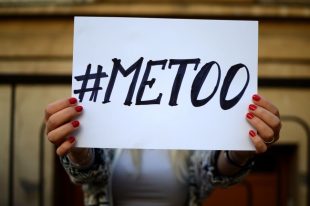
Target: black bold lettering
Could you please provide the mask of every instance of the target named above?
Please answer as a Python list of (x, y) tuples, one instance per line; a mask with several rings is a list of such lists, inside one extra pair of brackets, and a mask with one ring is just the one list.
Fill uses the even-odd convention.
[(162, 93), (159, 93), (158, 97), (156, 99), (148, 100), (142, 100), (143, 95), (145, 88), (146, 85), (148, 85), (150, 89), (151, 88), (156, 80), (157, 79), (153, 78), (149, 81), (148, 79), (152, 66), (162, 65), (162, 70), (164, 70), (167, 62), (167, 60), (161, 60), (155, 61), (149, 60), (151, 61), (148, 61), (145, 72), (143, 77), (139, 88), (137, 94), (136, 101), (136, 105), (143, 105), (156, 104), (160, 104), (161, 99), (162, 97)]
[[(85, 75), (82, 75), (74, 77), (77, 81), (82, 81), (82, 85), (80, 89), (74, 90), (74, 94), (79, 94), (79, 101), (82, 102), (84, 97), (84, 94), (87, 92), (92, 92), (90, 97), (88, 101), (92, 101), (96, 102), (98, 93), (101, 89), (102, 91), (102, 87), (100, 87), (100, 82), (101, 78), (109, 77), (108, 76), (105, 72), (102, 72), (102, 68), (104, 68), (100, 65), (98, 65), (97, 70), (97, 72), (91, 74), (91, 64), (88, 64)], [(92, 87), (87, 88), (88, 81), (92, 79), (95, 79), (94, 84)]]
[(169, 63), (169, 69), (170, 69), (172, 65), (179, 65), (179, 67), (174, 81), (172, 89), (170, 98), (169, 103), (170, 106), (175, 106), (177, 105), (177, 101), (180, 89), (186, 69), (188, 64), (195, 64), (194, 70), (196, 70), (200, 62), (200, 59), (198, 58), (194, 59), (171, 59)]
[[(214, 61), (212, 61), (210, 62), (205, 64), (197, 74), (192, 84), (191, 91), (191, 101), (193, 105), (193, 106), (198, 107), (205, 105), (214, 95), (216, 92), (218, 88), (221, 76), (221, 71), (220, 67), (218, 63)], [(216, 65), (218, 69), (218, 75), (217, 82), (214, 88), (212, 93), (207, 97), (203, 99), (199, 100), (198, 101), (198, 96), (200, 92), (201, 88), (205, 81), (205, 80), (209, 73), (213, 65)]]
[(135, 88), (139, 74), (143, 60), (143, 57), (142, 57), (138, 60), (126, 70), (125, 70), (121, 64), (121, 60), (116, 58), (115, 58), (111, 60), (115, 63), (114, 64), (112, 71), (111, 76), (105, 95), (104, 100), (102, 103), (106, 103), (110, 102), (110, 98), (118, 72), (119, 72), (125, 77), (126, 77), (134, 71), (135, 71), (132, 81), (130, 85), (124, 105), (126, 105), (130, 106), (132, 103), (132, 99)]
[[(233, 65), (229, 70), (226, 75), (221, 89), (220, 96), (220, 105), (223, 110), (227, 110), (230, 109), (237, 104), (242, 97), (249, 83), (250, 77), (250, 75), (248, 69), (244, 64), (240, 63), (239, 64)], [(230, 100), (226, 100), (226, 97), (230, 86), (232, 81), (237, 73), (241, 68), (245, 68), (245, 69), (247, 73), (247, 79), (245, 84), (243, 88), (238, 95), (233, 98)]]

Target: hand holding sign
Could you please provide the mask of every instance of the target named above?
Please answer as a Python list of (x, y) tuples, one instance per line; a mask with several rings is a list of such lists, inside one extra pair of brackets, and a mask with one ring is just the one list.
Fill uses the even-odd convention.
[(75, 22), (73, 76), (73, 94), (82, 102), (86, 112), (81, 119), (81, 123), (85, 126), (78, 132), (79, 140), (77, 146), (85, 147), (175, 149), (233, 149), (244, 150), (253, 149), (250, 140), (245, 137), (250, 127), (243, 117), (252, 94), (257, 92), (257, 22), (239, 21), (223, 21), (119, 18), (76, 17)]

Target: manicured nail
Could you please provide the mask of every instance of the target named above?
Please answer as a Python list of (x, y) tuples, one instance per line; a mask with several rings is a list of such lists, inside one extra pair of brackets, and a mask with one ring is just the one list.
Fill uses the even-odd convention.
[(249, 134), (252, 138), (256, 136), (256, 134), (252, 129), (251, 131), (250, 129)]
[(75, 142), (75, 137), (74, 136), (70, 136), (68, 139), (69, 142), (71, 143)]
[(83, 109), (83, 107), (81, 106), (76, 106), (75, 109), (77, 112), (81, 112)]
[(74, 128), (78, 127), (80, 123), (78, 123), (80, 122), (76, 120), (72, 122), (71, 123)]
[(253, 104), (250, 104), (249, 106), (249, 110), (254, 111), (257, 109), (257, 106)]
[(247, 113), (246, 117), (249, 119), (251, 119), (255, 116), (251, 113)]
[(73, 97), (72, 96), (69, 100), (70, 105), (71, 104), (73, 104), (77, 103), (77, 99)]
[(252, 96), (252, 98), (254, 101), (258, 101), (262, 98), (258, 95), (256, 94)]

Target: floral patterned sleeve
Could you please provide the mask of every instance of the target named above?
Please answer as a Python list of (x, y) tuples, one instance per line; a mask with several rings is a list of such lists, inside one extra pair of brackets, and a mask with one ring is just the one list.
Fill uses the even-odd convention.
[(75, 183), (80, 184), (103, 181), (106, 182), (107, 178), (109, 175), (109, 159), (111, 158), (107, 158), (107, 156), (111, 156), (110, 152), (112, 152), (110, 150), (100, 149), (93, 149), (93, 155), (94, 155), (92, 163), (89, 166), (85, 167), (80, 167), (72, 163), (67, 156), (61, 157), (60, 160), (64, 168), (68, 174), (71, 180)]
[(203, 198), (209, 195), (213, 188), (217, 186), (221, 186), (226, 187), (240, 182), (248, 173), (255, 163), (253, 161), (245, 167), (240, 170), (239, 172), (232, 176), (224, 176), (218, 173), (216, 166), (217, 161), (220, 151), (194, 151), (191, 159), (192, 163), (192, 169), (194, 174), (196, 190), (199, 193), (195, 195), (201, 198)]
[(108, 149), (93, 149), (94, 158), (93, 159), (92, 164), (86, 167), (79, 167), (70, 162), (69, 158), (66, 156), (60, 158), (61, 163), (68, 174), (72, 182), (79, 184), (81, 184), (84, 192), (84, 204), (88, 206), (89, 205), (97, 206), (98, 205), (109, 205), (109, 188), (108, 184), (110, 173), (110, 167), (112, 159), (114, 154), (114, 150)]

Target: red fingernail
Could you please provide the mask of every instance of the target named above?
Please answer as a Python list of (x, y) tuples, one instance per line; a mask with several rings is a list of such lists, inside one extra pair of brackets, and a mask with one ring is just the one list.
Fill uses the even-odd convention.
[(75, 137), (74, 136), (70, 136), (68, 139), (69, 142), (72, 143), (75, 141)]
[(81, 106), (76, 106), (75, 109), (77, 112), (81, 112), (83, 109), (83, 107)]
[(251, 113), (247, 113), (246, 117), (249, 119), (251, 119), (255, 116)]
[(74, 128), (78, 127), (80, 123), (78, 123), (80, 122), (76, 120), (72, 122), (71, 123)]
[(250, 129), (249, 134), (251, 137), (255, 137), (256, 135), (256, 134), (252, 129), (251, 131)]
[(250, 104), (249, 106), (249, 110), (252, 110), (253, 111), (257, 109), (257, 106), (253, 104)]
[(258, 95), (256, 94), (252, 96), (252, 98), (254, 101), (258, 101), (262, 98)]
[(77, 99), (73, 97), (69, 99), (69, 103), (72, 104), (73, 104), (77, 103)]

